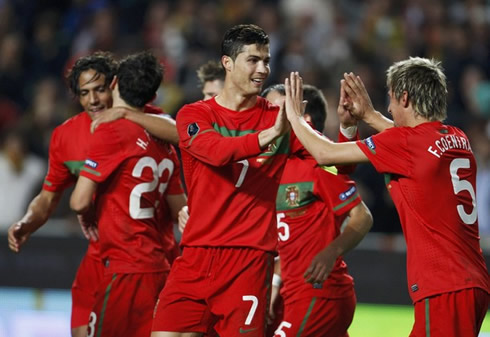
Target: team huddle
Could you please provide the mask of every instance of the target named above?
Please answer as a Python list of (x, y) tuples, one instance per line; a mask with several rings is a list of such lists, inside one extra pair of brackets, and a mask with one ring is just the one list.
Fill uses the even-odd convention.
[[(371, 163), (379, 173), (385, 174), (386, 185), (398, 211), (407, 245), (408, 290), (414, 303), (414, 324), (411, 337), (477, 336), (488, 308), (490, 288), (487, 269), (480, 247), (475, 195), (476, 164), (466, 135), (457, 128), (442, 123), (446, 116), (447, 81), (438, 61), (414, 57), (393, 64), (387, 71), (390, 121), (374, 108), (361, 78), (349, 72), (340, 82), (340, 95), (337, 113), (341, 124), (337, 144), (322, 135), (327, 113), (327, 103), (320, 89), (304, 83), (299, 74), (293, 71), (284, 83), (262, 88), (270, 72), (269, 37), (259, 26), (244, 24), (229, 28), (222, 41), (220, 64), (208, 63), (197, 72), (203, 87), (204, 99), (181, 107), (175, 122), (156, 107), (150, 105), (163, 78), (163, 69), (151, 52), (136, 53), (116, 62), (110, 54), (100, 52), (78, 59), (68, 74), (68, 84), (84, 110), (55, 129), (50, 143), (49, 168), (41, 192), (32, 200), (24, 217), (8, 229), (9, 248), (17, 253), (33, 232), (46, 223), (67, 187), (76, 184), (69, 201), (90, 244), (72, 285), (72, 337), (113, 336), (192, 337), (203, 336), (320, 336), (347, 337), (356, 306), (355, 287), (342, 256), (355, 247), (371, 229), (373, 219), (349, 175), (358, 163)], [(356, 127), (362, 120), (379, 133), (362, 141)], [(182, 234), (179, 248), (173, 234), (173, 225), (178, 221)], [(181, 163), (187, 194), (181, 181)], [(174, 144), (180, 148), (180, 162)]]

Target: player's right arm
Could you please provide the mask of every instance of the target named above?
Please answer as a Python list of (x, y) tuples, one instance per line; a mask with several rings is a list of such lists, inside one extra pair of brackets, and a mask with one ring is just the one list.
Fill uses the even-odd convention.
[(21, 246), (27, 241), (30, 235), (43, 225), (48, 219), (55, 209), (61, 197), (62, 192), (53, 192), (45, 190), (42, 190), (31, 202), (28, 207), (27, 211), (21, 220), (11, 225), (8, 231), (8, 238), (9, 248), (16, 253), (20, 251)]
[(393, 121), (383, 116), (380, 112), (375, 110), (363, 82), (358, 75), (357, 77), (352, 73), (344, 73), (344, 80), (341, 81), (341, 88), (346, 92), (347, 96), (344, 102), (345, 106), (350, 112), (353, 115), (358, 119), (362, 120), (379, 132), (383, 131), (394, 126)]
[(372, 227), (373, 219), (371, 213), (363, 201), (354, 207), (349, 212), (349, 218), (345, 228), (340, 235), (336, 237), (333, 241), (317, 254), (304, 274), (306, 281), (312, 283), (323, 283), (327, 278), (333, 268), (338, 257), (343, 255), (356, 247), (369, 231)]
[(211, 117), (212, 111), (204, 111), (206, 106), (193, 104), (184, 106), (179, 112), (177, 116), (177, 126), (180, 142), (180, 148), (188, 152), (201, 161), (213, 166), (223, 166), (235, 162), (260, 154), (267, 145), (282, 134), (283, 130), (287, 127), (283, 115), (279, 116), (274, 126), (260, 132), (254, 132), (240, 136), (226, 137), (220, 134), (215, 128), (214, 122)]
[[(162, 110), (156, 107), (151, 106), (152, 112), (150, 113), (143, 113), (126, 108), (118, 107), (114, 107), (101, 112), (91, 124), (91, 132), (93, 133), (97, 127), (104, 123), (111, 122), (123, 118), (131, 121), (146, 129), (149, 133), (158, 138), (177, 145), (179, 140), (176, 128), (176, 122), (168, 116), (164, 115)], [(145, 107), (145, 112), (150, 108)]]

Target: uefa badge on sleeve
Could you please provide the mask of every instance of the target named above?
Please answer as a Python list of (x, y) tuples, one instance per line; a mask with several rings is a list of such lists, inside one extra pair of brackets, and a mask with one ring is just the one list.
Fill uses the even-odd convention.
[(200, 129), (197, 123), (194, 122), (194, 123), (188, 125), (187, 132), (190, 137), (194, 136), (195, 135), (199, 132)]

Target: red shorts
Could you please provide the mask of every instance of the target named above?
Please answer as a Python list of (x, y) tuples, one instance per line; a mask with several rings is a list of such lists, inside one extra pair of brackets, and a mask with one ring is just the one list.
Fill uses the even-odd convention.
[(150, 336), (151, 332), (152, 318), (156, 302), (159, 294), (165, 283), (168, 272), (154, 272), (156, 273), (106, 274), (98, 289), (95, 305), (91, 314), (88, 329), (88, 336), (120, 337), (121, 336)]
[(71, 325), (72, 329), (88, 324), (90, 314), (94, 306), (97, 289), (104, 275), (104, 267), (102, 262), (86, 254), (83, 258), (77, 271), (75, 279), (72, 285), (72, 302)]
[(266, 323), (266, 316), (270, 298), (270, 290), (274, 263), (272, 254), (259, 250), (247, 248), (205, 248), (185, 247), (181, 257), (174, 262), (166, 285), (159, 297), (152, 328), (153, 331), (183, 332), (197, 332), (206, 333), (216, 321), (215, 329), (220, 336), (237, 336), (246, 333), (247, 337), (264, 336)]
[(485, 291), (479, 288), (467, 288), (459, 291), (441, 294), (421, 300), (415, 303), (415, 322), (410, 337), (458, 337), (462, 336), (467, 337), (474, 337), (478, 336), (483, 320), (486, 314), (489, 302), (489, 294)]
[(331, 299), (319, 297), (306, 298), (285, 305), (283, 320), (275, 332), (274, 337), (296, 336), (307, 337), (327, 336), (332, 337), (349, 337), (347, 330), (353, 319), (356, 302), (356, 297), (353, 295), (345, 298)]

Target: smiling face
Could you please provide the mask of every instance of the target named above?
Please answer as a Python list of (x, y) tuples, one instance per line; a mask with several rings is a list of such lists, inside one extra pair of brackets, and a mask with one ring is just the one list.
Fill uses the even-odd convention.
[(94, 119), (97, 113), (109, 108), (112, 106), (112, 92), (105, 82), (105, 75), (98, 73), (92, 69), (82, 72), (79, 77), (79, 102), (92, 119)]
[(242, 51), (239, 53), (234, 61), (230, 57), (226, 56), (224, 62), (225, 68), (229, 71), (227, 79), (232, 82), (234, 87), (239, 91), (241, 95), (246, 96), (258, 95), (261, 91), (264, 83), (270, 73), (270, 65), (269, 67), (270, 58), (269, 45), (262, 45), (252, 44), (243, 46)]

